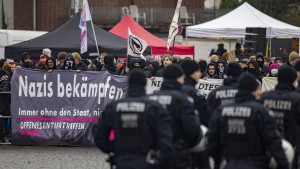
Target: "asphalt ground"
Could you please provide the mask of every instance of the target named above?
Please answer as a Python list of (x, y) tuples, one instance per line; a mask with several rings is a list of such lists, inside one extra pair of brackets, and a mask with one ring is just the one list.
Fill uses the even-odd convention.
[(109, 165), (106, 161), (107, 155), (103, 154), (100, 150), (94, 147), (71, 147), (49, 146), (22, 146), (4, 145), (0, 145), (0, 169), (110, 169)]

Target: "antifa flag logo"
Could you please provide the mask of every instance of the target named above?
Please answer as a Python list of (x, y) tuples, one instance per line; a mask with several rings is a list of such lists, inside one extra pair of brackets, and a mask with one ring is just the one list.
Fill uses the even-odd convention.
[(131, 49), (133, 52), (134, 53), (138, 55), (141, 54), (144, 48), (144, 47), (140, 40), (137, 38), (130, 35), (129, 38), (129, 45)]

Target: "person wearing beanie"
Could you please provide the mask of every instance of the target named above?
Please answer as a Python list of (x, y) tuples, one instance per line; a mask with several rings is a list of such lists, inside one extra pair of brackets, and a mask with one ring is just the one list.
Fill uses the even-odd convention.
[(286, 64), (289, 66), (294, 67), (295, 63), (300, 59), (299, 54), (296, 52), (294, 51), (290, 53), (289, 56), (289, 60)]
[(40, 62), (45, 63), (48, 58), (51, 57), (51, 50), (49, 48), (45, 48), (44, 50), (43, 48), (42, 54), (40, 56)]
[(300, 82), (300, 61), (297, 61), (294, 67), (295, 70), (297, 74), (298, 87), (296, 89), (297, 92), (300, 92), (300, 84), (299, 86)]
[(206, 71), (207, 67), (208, 66), (206, 61), (204, 60), (200, 60), (198, 63), (198, 65), (200, 69), (201, 73), (201, 77), (199, 78), (204, 79), (206, 80), (208, 77), (208, 75)]
[[(277, 168), (284, 169), (289, 169), (289, 164), (283, 148), (280, 135), (279, 135), (273, 115), (274, 114), (257, 101), (260, 96), (260, 87), (254, 76), (250, 74), (243, 74), (238, 81), (238, 92), (236, 95), (235, 103), (231, 104), (227, 104), (217, 109), (213, 114), (208, 133), (207, 148), (209, 152), (212, 156), (215, 162), (215, 168), (219, 168), (221, 162), (220, 158), (226, 159), (227, 163), (223, 167), (227, 169), (241, 169), (245, 168), (258, 169), (265, 169), (270, 159), (266, 152), (270, 153), (273, 156), (277, 163)], [(274, 106), (281, 105), (275, 103)]]
[(116, 70), (115, 61), (114, 63), (115, 59), (114, 55), (109, 54), (105, 56), (104, 59), (104, 65), (101, 70), (102, 71), (108, 71), (110, 74), (115, 75), (117, 74)]
[[(195, 87), (199, 80), (201, 76), (200, 68), (196, 62), (192, 60), (186, 60), (181, 63), (182, 70), (183, 68), (185, 75), (185, 81), (182, 89), (184, 93), (194, 99), (194, 111), (198, 112), (199, 114), (201, 124), (202, 124), (207, 127), (210, 119), (210, 113), (208, 109), (207, 104), (205, 97), (204, 91), (200, 89), (200, 90), (195, 88)], [(191, 154), (192, 160), (192, 168), (205, 169), (210, 168), (209, 159), (207, 153), (201, 152), (195, 152)]]
[(261, 102), (263, 103), (266, 108), (273, 110), (275, 119), (277, 123), (277, 126), (280, 132), (282, 137), (290, 143), (291, 143), (293, 147), (296, 147), (295, 152), (296, 156), (294, 158), (295, 162), (293, 168), (298, 168), (299, 166), (300, 157), (299, 154), (300, 138), (299, 134), (294, 134), (300, 132), (300, 125), (299, 127), (300, 119), (300, 97), (299, 93), (295, 92), (295, 90), (297, 83), (297, 76), (296, 72), (291, 66), (284, 65), (279, 68), (278, 75), (278, 83), (275, 87), (275, 90), (266, 92), (262, 94)]
[[(147, 161), (149, 153), (150, 155), (153, 150), (160, 152), (160, 159), (161, 164), (168, 164), (172, 159), (174, 148), (172, 140), (172, 130), (169, 121), (170, 117), (163, 107), (158, 103), (149, 99), (146, 95), (145, 89), (147, 81), (146, 78), (142, 70), (133, 70), (128, 78), (128, 91), (125, 98), (110, 102), (105, 108), (102, 113), (101, 118), (94, 127), (93, 132), (95, 145), (103, 152), (107, 154), (114, 153), (115, 163), (115, 168), (138, 169), (154, 169), (157, 164), (151, 164)], [(163, 168), (167, 168), (169, 166), (162, 166)], [(114, 137), (110, 137), (112, 132)]]
[(277, 77), (278, 73), (279, 65), (275, 63), (272, 63), (269, 67), (269, 72), (267, 76), (268, 77)]
[(209, 110), (212, 112), (216, 110), (219, 106), (228, 104), (236, 102), (235, 101), (235, 96), (238, 91), (238, 86), (237, 81), (238, 77), (242, 74), (242, 69), (238, 63), (229, 63), (227, 66), (225, 76), (224, 74), (224, 79), (223, 83), (224, 84), (210, 92), (207, 98), (207, 102), (209, 107)]
[(182, 90), (182, 86), (184, 83), (184, 72), (180, 66), (176, 64), (172, 64), (167, 66), (164, 72), (163, 76), (164, 80), (161, 85), (160, 91), (157, 92), (150, 96), (149, 95), (150, 99), (157, 101), (166, 108), (171, 118), (170, 123), (172, 124), (173, 138), (173, 144), (176, 149), (170, 165), (168, 168), (176, 169), (183, 168), (187, 168), (191, 167), (189, 157), (190, 148), (191, 148), (198, 144), (202, 137), (202, 132), (200, 129), (200, 124), (198, 113), (194, 112), (193, 99), (185, 95)]

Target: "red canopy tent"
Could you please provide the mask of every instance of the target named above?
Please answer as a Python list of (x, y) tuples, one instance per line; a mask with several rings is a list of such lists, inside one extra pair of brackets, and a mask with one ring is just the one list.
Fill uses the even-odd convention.
[[(129, 27), (132, 33), (146, 41), (151, 48), (152, 52), (152, 55), (161, 55), (167, 52), (167, 41), (161, 39), (153, 35), (146, 30), (136, 22), (128, 15), (126, 15), (119, 23), (112, 28), (109, 32), (126, 39), (128, 38), (128, 27)], [(187, 46), (176, 44), (175, 45), (174, 50), (174, 54), (181, 55), (194, 55), (194, 46)], [(172, 46), (170, 46), (170, 51), (172, 51)]]

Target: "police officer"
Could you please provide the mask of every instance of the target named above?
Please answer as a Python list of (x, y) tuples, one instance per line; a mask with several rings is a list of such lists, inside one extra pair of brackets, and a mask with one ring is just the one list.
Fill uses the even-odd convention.
[(273, 113), (256, 101), (260, 96), (260, 87), (254, 76), (249, 74), (244, 74), (239, 80), (238, 92), (236, 95), (235, 103), (223, 106), (217, 109), (215, 113), (213, 114), (208, 133), (208, 149), (215, 162), (215, 169), (219, 168), (220, 164), (223, 159), (227, 162), (226, 169), (266, 169), (269, 161), (266, 155), (267, 150), (275, 159), (279, 169), (289, 169), (289, 165), (281, 144), (281, 138), (276, 126), (276, 123), (273, 116)]
[[(209, 120), (210, 118), (210, 114), (208, 110), (207, 103), (204, 94), (205, 93), (201, 90), (197, 90), (195, 87), (199, 80), (201, 76), (200, 68), (196, 62), (192, 60), (186, 60), (181, 63), (181, 65), (185, 74), (185, 81), (183, 87), (183, 92), (194, 99), (194, 108), (199, 114), (200, 119), (201, 123), (207, 127), (208, 127)], [(209, 160), (207, 152), (200, 152), (196, 153), (192, 153), (192, 166), (193, 168), (204, 169), (210, 169)]]
[(150, 99), (156, 100), (167, 109), (171, 117), (171, 125), (173, 132), (173, 142), (175, 150), (175, 153), (173, 154), (171, 166), (168, 168), (173, 169), (187, 169), (190, 165), (189, 159), (190, 151), (189, 153), (190, 148), (197, 144), (201, 140), (202, 134), (200, 128), (200, 124), (198, 115), (194, 112), (193, 103), (193, 99), (183, 94), (182, 90), (182, 86), (184, 83), (184, 73), (181, 67), (175, 64), (171, 64), (164, 69), (163, 76), (164, 80), (161, 86), (160, 91), (151, 96), (150, 95)]
[[(278, 83), (276, 86), (274, 91), (265, 92), (262, 96), (261, 100), (265, 107), (269, 108), (269, 109), (273, 110), (278, 127), (283, 137), (293, 145), (293, 147), (300, 147), (300, 134), (299, 136), (300, 128), (300, 97), (299, 93), (295, 92), (296, 87), (297, 83), (297, 75), (295, 71), (291, 66), (284, 65), (279, 68), (278, 75)], [(295, 160), (300, 162), (300, 158), (298, 156)]]
[[(167, 112), (158, 103), (148, 99), (145, 94), (146, 78), (145, 74), (140, 70), (133, 70), (128, 80), (129, 86), (127, 97), (110, 103), (108, 104), (103, 112), (101, 119), (95, 127), (94, 130), (94, 140), (97, 147), (105, 153), (115, 153), (115, 163), (117, 169), (151, 169), (157, 166), (157, 161), (161, 163), (161, 167), (166, 168), (162, 166), (167, 163), (167, 161), (174, 150), (172, 142), (172, 131), (169, 122), (170, 118)], [(114, 133), (114, 143), (110, 142), (109, 137), (110, 133), (113, 129)], [(155, 157), (157, 153), (153, 150), (159, 151), (160, 156)]]
[(207, 100), (209, 107), (212, 112), (214, 112), (219, 106), (228, 104), (233, 103), (234, 103), (235, 99), (235, 96), (238, 91), (238, 89), (237, 78), (242, 74), (242, 70), (239, 64), (237, 63), (229, 63), (226, 70), (226, 75), (223, 82), (223, 85), (213, 90), (208, 96)]

